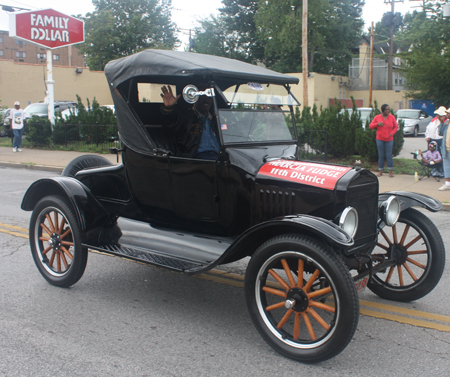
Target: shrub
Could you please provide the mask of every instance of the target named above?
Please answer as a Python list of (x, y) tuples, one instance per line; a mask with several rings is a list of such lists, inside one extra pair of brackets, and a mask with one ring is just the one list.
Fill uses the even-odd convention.
[(26, 122), (25, 131), (28, 140), (34, 145), (41, 145), (48, 144), (50, 140), (52, 134), (52, 130), (50, 122), (48, 118), (44, 118), (34, 115)]
[[(353, 111), (350, 117), (348, 112), (341, 113), (342, 106), (338, 100), (335, 105), (325, 109), (321, 108), (320, 116), (318, 113), (315, 104), (312, 109), (308, 107), (304, 108), (300, 118), (298, 110), (296, 116), (298, 122), (300, 126), (300, 144), (306, 143), (313, 149), (321, 152), (325, 152), (325, 145), (327, 144), (327, 152), (335, 157), (344, 157), (355, 154), (355, 138), (356, 130), (362, 127), (359, 112)], [(328, 130), (328, 138), (326, 143), (327, 132), (316, 132)], [(354, 109), (356, 108), (354, 103)]]

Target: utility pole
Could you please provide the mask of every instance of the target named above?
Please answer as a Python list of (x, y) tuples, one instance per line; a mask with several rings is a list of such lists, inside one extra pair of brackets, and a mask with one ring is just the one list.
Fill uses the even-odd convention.
[[(388, 71), (388, 90), (392, 90), (392, 85), (393, 65), (393, 40), (394, 30), (395, 26), (393, 21), (390, 27), (389, 50)], [(395, 0), (390, 0), (391, 4), (391, 9), (393, 18), (395, 14), (394, 9)]]
[(303, 0), (302, 26), (302, 62), (303, 84), (303, 108), (308, 107), (308, 38), (307, 34), (308, 30), (308, 0)]
[(372, 104), (372, 100), (373, 80), (373, 60), (374, 40), (374, 24), (372, 21), (371, 25), (370, 44), (370, 66), (369, 85), (369, 106), (373, 105)]

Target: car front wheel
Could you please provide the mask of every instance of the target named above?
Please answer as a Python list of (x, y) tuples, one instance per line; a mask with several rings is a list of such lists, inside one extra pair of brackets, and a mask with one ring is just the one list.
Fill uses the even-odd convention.
[(58, 196), (48, 196), (40, 200), (35, 207), (32, 214), (30, 222), (29, 235), (31, 250), (36, 265), (39, 271), (48, 282), (56, 286), (64, 287), (68, 287), (74, 284), (80, 279), (84, 272), (87, 261), (87, 249), (81, 245), (80, 232), (76, 217), (73, 210), (66, 200)]
[(445, 247), (441, 236), (435, 225), (422, 213), (412, 208), (401, 211), (399, 221), (392, 228), (386, 227), (381, 231), (376, 248), (372, 253), (372, 258), (375, 266), (387, 259), (393, 259), (396, 263), (390, 267), (375, 274), (368, 284), (369, 289), (381, 297), (386, 299), (405, 302), (416, 300), (424, 296), (434, 289), (443, 274), (445, 262)]
[(247, 268), (245, 280), (245, 290), (248, 309), (254, 325), (267, 343), (284, 356), (303, 362), (310, 363), (326, 360), (338, 354), (347, 346), (356, 330), (359, 317), (359, 303), (355, 287), (348, 270), (341, 259), (320, 243), (311, 238), (295, 235), (286, 235), (276, 237), (266, 242), (256, 251)]

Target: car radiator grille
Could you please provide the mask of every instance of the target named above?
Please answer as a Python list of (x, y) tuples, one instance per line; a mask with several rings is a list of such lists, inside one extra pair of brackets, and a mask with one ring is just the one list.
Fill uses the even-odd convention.
[(358, 213), (359, 223), (357, 232), (354, 238), (356, 247), (366, 242), (371, 242), (376, 234), (376, 225), (378, 217), (378, 185), (375, 183), (366, 183), (359, 185), (348, 187), (347, 194), (347, 205), (355, 208)]

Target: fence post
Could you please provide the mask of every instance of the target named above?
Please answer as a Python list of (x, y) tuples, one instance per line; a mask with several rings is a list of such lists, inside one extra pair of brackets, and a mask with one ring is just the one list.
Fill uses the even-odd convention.
[(99, 135), (98, 128), (99, 130), (98, 123), (98, 122), (95, 123), (96, 131), (96, 144), (98, 149), (99, 139)]

